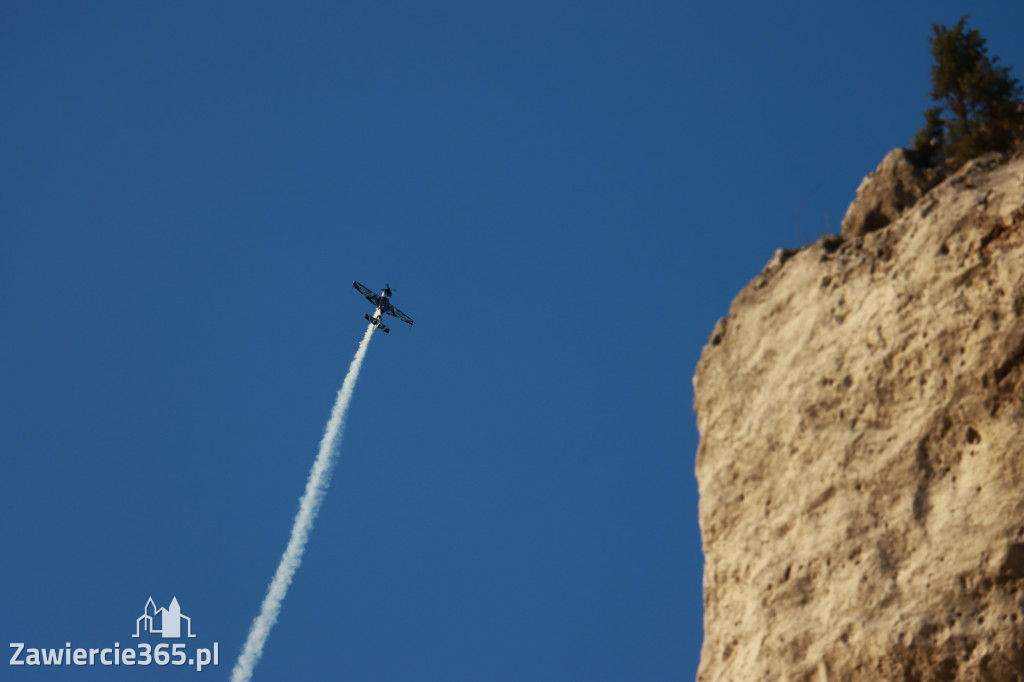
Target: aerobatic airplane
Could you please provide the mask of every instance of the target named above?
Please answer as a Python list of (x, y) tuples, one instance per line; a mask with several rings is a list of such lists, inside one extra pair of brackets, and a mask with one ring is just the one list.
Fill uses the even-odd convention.
[(373, 326), (381, 328), (386, 334), (391, 331), (382, 323), (382, 317), (384, 313), (395, 317), (411, 325), (413, 324), (413, 320), (390, 303), (392, 292), (390, 285), (386, 286), (382, 293), (378, 295), (367, 287), (355, 280), (352, 285), (373, 304), (376, 306), (376, 310), (372, 317), (368, 314), (363, 316), (370, 321)]

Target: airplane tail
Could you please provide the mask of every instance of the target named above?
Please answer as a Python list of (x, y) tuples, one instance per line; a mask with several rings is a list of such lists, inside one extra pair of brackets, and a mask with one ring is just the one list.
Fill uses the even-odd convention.
[(384, 325), (379, 318), (372, 317), (368, 314), (365, 314), (364, 316), (366, 320), (370, 321), (373, 326), (382, 329), (385, 333), (389, 333), (390, 329), (385, 326)]

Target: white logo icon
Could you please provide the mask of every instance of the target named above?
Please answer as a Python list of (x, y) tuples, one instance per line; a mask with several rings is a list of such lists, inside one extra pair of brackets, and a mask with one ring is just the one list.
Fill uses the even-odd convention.
[[(164, 638), (181, 638), (181, 619), (187, 622), (187, 637), (192, 638), (197, 636), (191, 632), (191, 619), (182, 614), (176, 596), (168, 607), (157, 609), (151, 596), (145, 606), (143, 615), (137, 619), (136, 633), (132, 637), (140, 637), (140, 629), (145, 632), (158, 633)], [(155, 619), (160, 615), (160, 629), (155, 628)]]

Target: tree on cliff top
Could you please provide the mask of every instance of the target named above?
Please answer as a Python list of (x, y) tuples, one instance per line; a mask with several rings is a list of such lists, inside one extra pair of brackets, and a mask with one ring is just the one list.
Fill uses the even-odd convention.
[(957, 168), (968, 160), (985, 152), (1010, 148), (1024, 133), (1024, 103), (1021, 98), (1021, 88), (1017, 79), (1010, 76), (1010, 67), (997, 65), (998, 57), (988, 58), (985, 38), (975, 29), (965, 31), (966, 15), (952, 29), (940, 24), (933, 25), (934, 36), (930, 39), (932, 56), (936, 59), (931, 72), (932, 89), (930, 95), (935, 104), (925, 112), (925, 125), (918, 132), (913, 143), (914, 149), (936, 162), (944, 161)]

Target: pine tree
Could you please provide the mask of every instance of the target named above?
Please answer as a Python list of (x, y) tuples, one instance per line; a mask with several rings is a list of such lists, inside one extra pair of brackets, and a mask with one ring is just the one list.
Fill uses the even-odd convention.
[(1021, 99), (1021, 88), (1017, 79), (1010, 76), (1010, 68), (998, 65), (998, 57), (989, 58), (985, 40), (976, 29), (965, 30), (967, 18), (965, 14), (952, 29), (940, 24), (933, 25), (933, 36), (930, 40), (933, 58), (931, 99), (938, 104), (926, 110), (924, 127), (919, 130), (913, 144), (915, 150), (935, 162), (945, 161), (955, 168), (968, 160), (988, 151), (1009, 149), (1024, 131), (1024, 103)]

